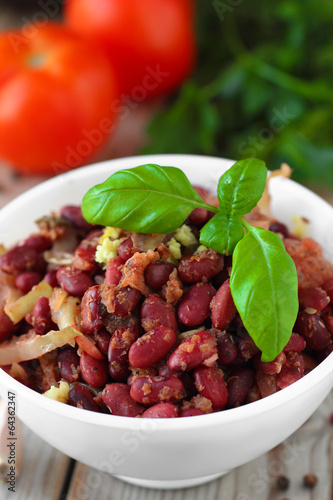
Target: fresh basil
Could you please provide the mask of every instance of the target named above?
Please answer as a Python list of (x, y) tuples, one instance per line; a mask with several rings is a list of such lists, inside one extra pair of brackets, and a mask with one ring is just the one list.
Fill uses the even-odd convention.
[(219, 212), (213, 216), (211, 220), (200, 230), (200, 243), (215, 250), (220, 253), (230, 255), (232, 254), (237, 243), (244, 235), (244, 228), (238, 216), (229, 215)]
[(255, 207), (262, 196), (265, 188), (267, 176), (267, 169), (263, 161), (252, 158), (248, 159), (242, 160), (233, 165), (233, 167), (225, 172), (221, 177), (219, 181), (217, 194), (220, 202), (220, 210), (227, 213), (232, 214), (244, 215), (250, 212)]
[(258, 347), (262, 352), (262, 361), (272, 361), (283, 349), (290, 337), (296, 318), (298, 310), (298, 283), (296, 269), (292, 259), (285, 250), (281, 238), (274, 233), (260, 228), (253, 227), (244, 221), (246, 232), (245, 236), (238, 243), (233, 254), (233, 262), (230, 279), (230, 287), (235, 304), (245, 327)]
[(119, 171), (112, 175), (104, 182), (90, 189), (83, 198), (82, 211), (85, 218), (92, 223), (118, 227), (136, 232), (167, 234), (177, 229), (195, 208), (202, 207), (216, 213), (200, 231), (200, 243), (221, 253), (234, 255), (230, 283), (231, 292), (236, 306), (245, 327), (255, 343), (262, 352), (262, 361), (271, 361), (278, 355), (289, 340), (298, 310), (298, 280), (295, 265), (285, 250), (282, 240), (275, 234), (266, 230), (252, 227), (242, 216), (249, 212), (256, 206), (265, 188), (267, 172), (265, 164), (258, 159), (248, 159), (236, 163), (221, 176), (218, 185), (218, 196), (220, 203), (218, 208), (204, 202), (193, 188), (186, 176), (181, 170), (173, 167), (166, 167), (150, 164)]
[(153, 164), (148, 164), (129, 169), (124, 169), (113, 174), (104, 182), (91, 188), (83, 198), (82, 209), (84, 218), (91, 223), (117, 227), (137, 232), (166, 234), (176, 230), (184, 221), (194, 208), (202, 207), (214, 211), (218, 210), (217, 208), (205, 203), (194, 189), (186, 176), (181, 170), (174, 167), (163, 167)]

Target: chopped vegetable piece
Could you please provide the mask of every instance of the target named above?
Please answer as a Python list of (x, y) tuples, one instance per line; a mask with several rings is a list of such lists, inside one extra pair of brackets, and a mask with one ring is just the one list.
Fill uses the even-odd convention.
[(46, 281), (42, 281), (37, 285), (36, 285), (25, 295), (19, 298), (16, 302), (5, 305), (5, 312), (14, 323), (18, 323), (22, 319), (26, 316), (25, 315), (32, 311), (34, 306), (36, 302), (40, 297), (44, 297), (49, 298), (52, 293), (52, 288)]
[(78, 337), (83, 335), (80, 331), (70, 326), (62, 330), (56, 331), (52, 330), (43, 336), (37, 335), (30, 331), (28, 334), (17, 337), (13, 336), (10, 340), (3, 342), (0, 346), (0, 366), (10, 365), (11, 364), (38, 358), (47, 353), (52, 351), (57, 348), (62, 346)]

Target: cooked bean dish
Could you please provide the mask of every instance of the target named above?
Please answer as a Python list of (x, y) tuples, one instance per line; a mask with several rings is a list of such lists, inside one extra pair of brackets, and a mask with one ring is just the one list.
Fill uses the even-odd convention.
[[(2, 247), (0, 261), (0, 366), (13, 377), (30, 388), (44, 395), (75, 407), (122, 416), (159, 418), (195, 416), (229, 409), (253, 402), (277, 392), (295, 382), (317, 366), (332, 350), (333, 316), (331, 301), (333, 297), (333, 266), (323, 257), (321, 247), (310, 237), (299, 238), (291, 234), (285, 225), (264, 215), (256, 208), (246, 217), (249, 224), (267, 229), (279, 235), (296, 266), (299, 285), (299, 312), (290, 340), (272, 362), (262, 362), (260, 351), (246, 330), (234, 304), (230, 289), (231, 256), (221, 254), (199, 244), (199, 230), (213, 216), (207, 209), (197, 208), (189, 215), (184, 224), (171, 234), (139, 234), (113, 227), (96, 226), (85, 221), (79, 206), (65, 206), (58, 212), (38, 219), (36, 232), (10, 249)], [(214, 196), (205, 189), (199, 187), (195, 191), (214, 205)]]

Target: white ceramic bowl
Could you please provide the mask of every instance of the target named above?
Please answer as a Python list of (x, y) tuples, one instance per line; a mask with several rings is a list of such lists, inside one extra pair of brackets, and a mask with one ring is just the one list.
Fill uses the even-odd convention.
[[(16, 392), (18, 416), (29, 428), (53, 446), (68, 455), (100, 470), (107, 471), (135, 484), (146, 486), (165, 488), (192, 486), (205, 482), (263, 454), (285, 439), (304, 423), (320, 404), (333, 386), (333, 353), (313, 371), (289, 387), (262, 400), (237, 408), (206, 415), (175, 419), (139, 419), (101, 414), (79, 409), (53, 401), (25, 387), (0, 370), (0, 396), (6, 400), (8, 391)], [(105, 162), (69, 172), (43, 183), (22, 195), (0, 211), (0, 236), (6, 244), (14, 243), (34, 230), (33, 220), (65, 204), (80, 202), (84, 193), (93, 185), (104, 180), (114, 171), (147, 163), (154, 163), (182, 168), (192, 182), (213, 188), (218, 178), (234, 162), (216, 158), (185, 155), (153, 155), (127, 158)], [(306, 217), (310, 222), (311, 235), (322, 245), (328, 257), (333, 260), (332, 238), (333, 210), (331, 206), (303, 187), (290, 180), (278, 178), (271, 180), (274, 213), (281, 221), (291, 225), (294, 213)]]

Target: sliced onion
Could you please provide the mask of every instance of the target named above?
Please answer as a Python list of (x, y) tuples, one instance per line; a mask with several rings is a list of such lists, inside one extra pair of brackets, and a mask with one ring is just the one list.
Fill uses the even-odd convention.
[(277, 176), (281, 176), (286, 178), (290, 178), (292, 173), (292, 169), (286, 163), (282, 163), (281, 168), (273, 171), (267, 176), (266, 185), (265, 190), (262, 197), (259, 201), (257, 205), (262, 213), (263, 214), (270, 218), (272, 216), (270, 208), (270, 203), (271, 197), (269, 193), (269, 183), (270, 179)]
[(58, 331), (51, 331), (44, 335), (38, 335), (33, 331), (19, 337), (14, 336), (11, 339), (0, 344), (0, 366), (10, 365), (13, 363), (17, 363), (38, 358), (47, 353), (66, 344), (83, 335), (80, 331), (70, 326)]
[(52, 287), (44, 280), (32, 288), (29, 292), (21, 297), (13, 303), (7, 303), (4, 309), (5, 312), (14, 323), (18, 323), (22, 319), (26, 316), (25, 315), (31, 312), (36, 302), (40, 297), (44, 297), (49, 298), (52, 293)]
[(157, 234), (150, 234), (134, 233), (130, 236), (133, 242), (133, 246), (134, 248), (145, 252), (150, 249), (155, 250), (163, 241), (165, 237), (165, 235)]
[(74, 296), (70, 296), (65, 292), (57, 287), (53, 292), (50, 299), (50, 304), (52, 321), (57, 324), (59, 329), (63, 329), (68, 326), (77, 326), (77, 319), (79, 310), (80, 300)]
[(46, 262), (50, 264), (52, 264), (56, 266), (69, 266), (73, 264), (74, 260), (75, 257), (73, 253), (65, 252), (66, 251), (47, 250), (49, 251), (45, 251), (43, 255)]

